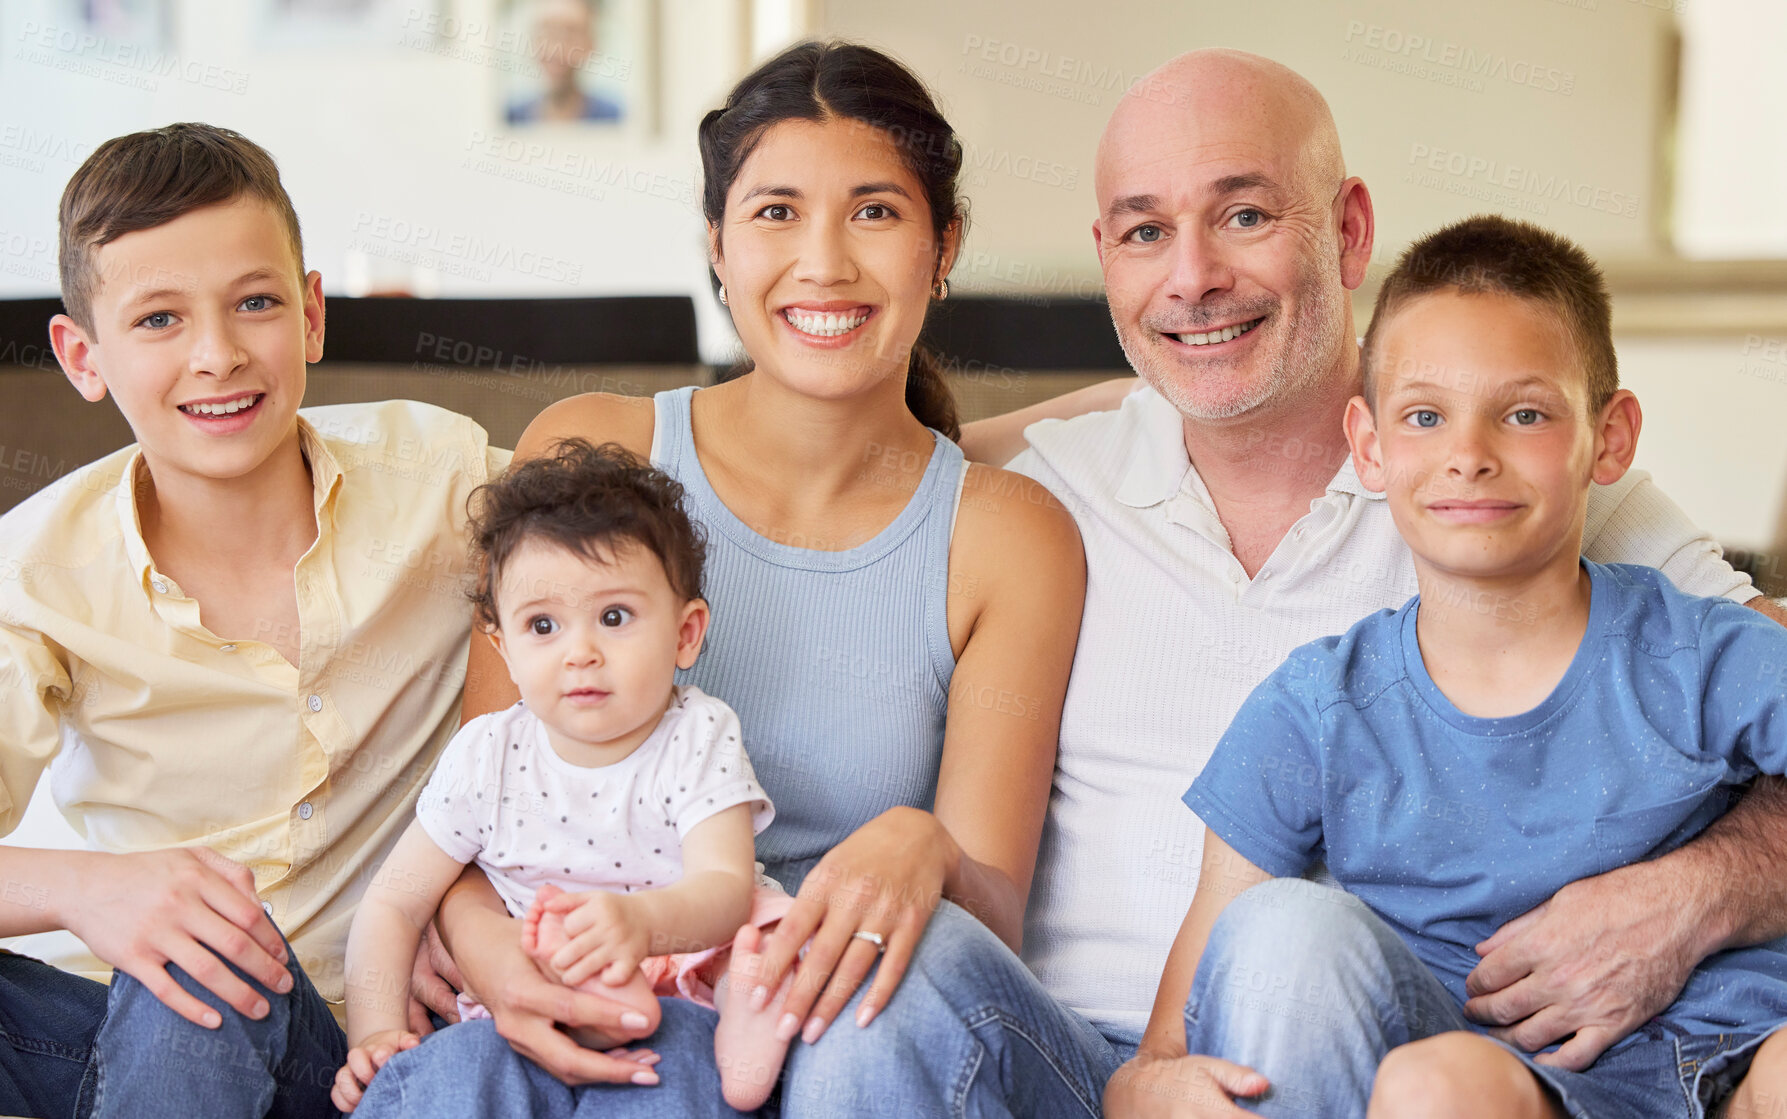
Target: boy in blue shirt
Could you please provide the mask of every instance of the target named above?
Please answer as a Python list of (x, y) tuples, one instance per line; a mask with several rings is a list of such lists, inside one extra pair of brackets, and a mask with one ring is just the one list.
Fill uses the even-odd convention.
[[(1582, 1030), (1554, 1052), (1530, 1054), (1464, 1017), (1467, 978), (1487, 937), (1572, 882), (1674, 850), (1725, 811), (1744, 782), (1787, 769), (1787, 699), (1771, 666), (1787, 665), (1787, 629), (1730, 602), (1684, 596), (1651, 568), (1597, 565), (1579, 558), (1588, 485), (1617, 481), (1632, 461), (1641, 420), (1636, 398), (1618, 387), (1607, 296), (1596, 266), (1570, 242), (1526, 224), (1479, 216), (1414, 244), (1385, 281), (1365, 344), (1365, 396), (1350, 403), (1346, 426), (1360, 478), (1386, 498), (1415, 559), (1421, 595), (1297, 651), (1250, 696), (1184, 800), (1207, 824), (1199, 888), (1174, 946), (1139, 1053), (1106, 1090), (1109, 1116), (1239, 1114), (1236, 1098), (1261, 1115), (1682, 1117), (1779, 1115), (1787, 1085), (1787, 942), (1745, 948), (1745, 930), (1709, 930), (1718, 943), (1664, 1013), (1621, 1040)], [(1346, 892), (1295, 879), (1322, 861)], [(1310, 1052), (1310, 1022), (1326, 1044)]]

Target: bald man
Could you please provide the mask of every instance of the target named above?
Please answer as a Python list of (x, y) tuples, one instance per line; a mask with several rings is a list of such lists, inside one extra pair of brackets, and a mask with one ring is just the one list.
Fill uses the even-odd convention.
[[(1363, 282), (1375, 232), (1371, 198), (1361, 178), (1347, 176), (1327, 103), (1307, 81), (1277, 63), (1234, 51), (1200, 51), (1178, 57), (1138, 83), (1115, 111), (1098, 149), (1094, 235), (1116, 331), (1144, 385), (1112, 410), (1027, 427), (1027, 447), (1008, 466), (1043, 481), (1077, 517), (1089, 563), (1084, 619), (1062, 723), (1057, 773), (1025, 931), (1024, 958), (1050, 992), (1092, 1023), (1123, 1057), (1131, 1056), (1145, 1026), (1165, 958), (1197, 885), (1204, 827), (1179, 800), (1247, 694), (1299, 644), (1344, 630), (1373, 610), (1399, 607), (1417, 592), (1412, 563), (1382, 498), (1359, 483), (1341, 431), (1345, 404), (1361, 387), (1350, 291)], [(1532, 1051), (1576, 1033), (1554, 1060), (1580, 1067), (1669, 1004), (1699, 960), (1719, 948), (1787, 934), (1781, 867), (1787, 857), (1787, 800), (1774, 785), (1757, 788), (1726, 818), (1677, 853), (1573, 885), (1481, 946), (1466, 1013)], [(1691, 593), (1729, 596), (1782, 618), (1642, 472), (1591, 495), (1583, 550), (1592, 560), (1653, 565)], [(1325, 1031), (1361, 1028), (1369, 1012), (1336, 992), (1375, 992), (1383, 977), (1304, 973), (1293, 961), (1269, 960), (1232, 977), (1237, 998), (1290, 1048), (1320, 1046)], [(1234, 1114), (1233, 1107), (1188, 1065), (1181, 1080), (1127, 1095), (1176, 1114)], [(1321, 1086), (1279, 1078), (1261, 1113), (1326, 1115)], [(969, 431), (964, 444), (993, 461), (1022, 416)]]

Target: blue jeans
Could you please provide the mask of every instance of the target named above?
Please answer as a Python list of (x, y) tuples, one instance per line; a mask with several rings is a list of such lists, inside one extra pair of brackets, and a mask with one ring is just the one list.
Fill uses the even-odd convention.
[[(865, 984), (817, 1044), (792, 1046), (778, 1093), (782, 1119), (855, 1115), (921, 1119), (925, 1117), (1097, 1116), (1104, 1083), (1120, 1062), (1119, 1053), (1097, 1030), (1048, 996), (1025, 966), (980, 922), (947, 901), (933, 917), (896, 996), (867, 1030), (854, 1027), (855, 1006), (869, 986)], [(409, 1116), (436, 1119), (515, 1113), (550, 1119), (580, 1117), (736, 1116), (721, 1100), (713, 1053), (714, 1012), (680, 1000), (662, 1000), (663, 1024), (645, 1044), (661, 1054), (659, 1086), (601, 1085), (567, 1088), (511, 1049), (487, 1020), (453, 1027), (396, 1056), (380, 1071), (355, 1114), (357, 1119)]]
[(281, 996), (242, 975), (268, 1001), (270, 1013), (258, 1022), (244, 1018), (173, 965), (167, 971), (179, 984), (219, 1012), (223, 1024), (215, 1031), (196, 1026), (171, 1011), (134, 978), (118, 971), (110, 987), (22, 956), (0, 953), (0, 1114), (87, 1119), (217, 1116), (221, 1119), (268, 1116), (289, 1119), (337, 1115), (328, 1098), (335, 1072), (346, 1059), (346, 1041), (329, 1008), (293, 960), (294, 990)]
[[(1226, 1059), (1258, 1071), (1273, 1085), (1267, 1094), (1238, 1106), (1265, 1117), (1364, 1117), (1378, 1066), (1392, 1048), (1448, 1031), (1483, 1031), (1463, 1018), (1458, 1002), (1394, 931), (1361, 902), (1340, 890), (1297, 879), (1276, 879), (1250, 889), (1230, 903), (1213, 927), (1185, 1009), (1187, 1051)], [(1767, 1032), (1716, 1036), (1687, 1035), (1659, 1017), (1616, 1045), (1581, 1074), (1535, 1064), (1531, 1055), (1506, 1045), (1574, 1119), (1703, 1119), (1708, 1109), (1733, 1091)]]

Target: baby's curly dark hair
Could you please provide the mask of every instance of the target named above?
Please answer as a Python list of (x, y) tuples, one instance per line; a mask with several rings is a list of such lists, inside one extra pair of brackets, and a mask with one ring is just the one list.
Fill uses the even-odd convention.
[(516, 465), (497, 480), (479, 487), (469, 498), (473, 549), (481, 564), (472, 597), (479, 626), (489, 632), (499, 627), (495, 589), (507, 561), (525, 540), (541, 539), (596, 562), (608, 562), (617, 547), (631, 542), (647, 549), (660, 560), (672, 590), (685, 601), (702, 597), (701, 579), (706, 549), (705, 536), (683, 508), (683, 486), (614, 442), (596, 446), (574, 437), (557, 443), (547, 454)]

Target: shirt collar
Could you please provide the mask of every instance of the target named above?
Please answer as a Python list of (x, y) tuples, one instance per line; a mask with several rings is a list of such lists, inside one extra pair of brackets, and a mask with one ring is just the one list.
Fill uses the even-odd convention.
[[(1185, 446), (1183, 421), (1175, 408), (1151, 388), (1140, 388), (1125, 405), (1137, 409), (1137, 421), (1132, 428), (1134, 436), (1125, 471), (1116, 493), (1117, 500), (1133, 508), (1147, 508), (1169, 499), (1180, 491), (1193, 468)], [(1349, 454), (1327, 487), (1327, 492), (1347, 494), (1372, 500), (1382, 500), (1385, 494), (1367, 488), (1359, 477)]]
[(1150, 387), (1142, 387), (1131, 394), (1123, 407), (1135, 409), (1137, 418), (1132, 428), (1134, 436), (1127, 458), (1128, 463), (1115, 495), (1119, 502), (1135, 508), (1147, 508), (1173, 497), (1181, 487), (1192, 464), (1185, 446), (1182, 417), (1174, 407)]
[[(125, 550), (140, 584), (147, 593), (152, 576), (153, 561), (142, 535), (140, 523), (140, 497), (150, 482), (140, 445), (126, 460), (116, 494)], [(324, 512), (339, 490), (343, 475), (338, 461), (316, 429), (301, 415), (297, 419), (301, 450), (309, 465), (313, 483), (313, 504), (320, 533), (326, 521)]]

